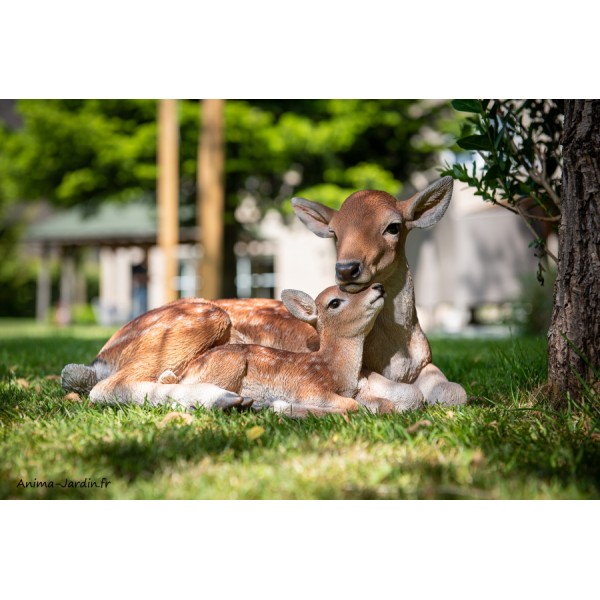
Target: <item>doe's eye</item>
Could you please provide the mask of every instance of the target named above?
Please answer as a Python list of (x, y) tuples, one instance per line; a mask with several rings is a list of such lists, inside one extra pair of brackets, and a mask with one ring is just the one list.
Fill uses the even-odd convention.
[(385, 230), (384, 233), (388, 233), (392, 235), (398, 235), (400, 230), (400, 224), (398, 223), (390, 223)]
[(341, 300), (336, 298), (330, 301), (327, 306), (328, 306), (329, 309), (334, 309), (338, 308), (341, 304)]

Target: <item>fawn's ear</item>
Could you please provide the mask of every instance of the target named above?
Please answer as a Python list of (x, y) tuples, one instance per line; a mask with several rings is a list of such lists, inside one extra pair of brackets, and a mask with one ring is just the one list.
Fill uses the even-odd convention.
[(331, 219), (337, 211), (336, 210), (325, 206), (319, 203), (310, 201), (303, 198), (295, 197), (290, 201), (297, 216), (308, 228), (311, 231), (320, 237), (326, 238), (335, 235), (330, 231), (329, 226)]
[(315, 325), (317, 321), (317, 310), (315, 302), (309, 295), (301, 291), (295, 290), (287, 289), (282, 291), (281, 299), (284, 305), (293, 316), (312, 325)]
[(404, 217), (406, 229), (419, 228), (427, 228), (437, 223), (443, 216), (449, 204), (452, 195), (453, 185), (453, 179), (450, 177), (443, 177), (409, 199), (397, 203)]

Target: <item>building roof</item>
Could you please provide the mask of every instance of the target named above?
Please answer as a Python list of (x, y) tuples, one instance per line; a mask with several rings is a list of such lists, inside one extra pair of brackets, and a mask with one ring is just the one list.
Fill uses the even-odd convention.
[[(156, 206), (145, 202), (133, 202), (127, 203), (105, 202), (92, 212), (83, 205), (57, 213), (30, 227), (26, 236), (27, 241), (56, 245), (113, 246), (125, 246), (143, 244), (157, 244), (157, 213)], [(195, 228), (181, 228), (180, 233), (180, 242), (194, 242), (196, 237)]]

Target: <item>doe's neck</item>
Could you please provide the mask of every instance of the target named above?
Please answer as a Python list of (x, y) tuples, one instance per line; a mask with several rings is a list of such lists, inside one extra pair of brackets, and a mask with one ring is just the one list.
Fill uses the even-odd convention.
[(393, 269), (387, 277), (381, 282), (384, 286), (386, 291), (386, 295), (383, 309), (378, 318), (378, 323), (385, 323), (387, 327), (400, 327), (404, 330), (410, 330), (418, 324), (415, 302), (414, 286), (412, 276), (404, 253), (401, 253), (395, 260)]

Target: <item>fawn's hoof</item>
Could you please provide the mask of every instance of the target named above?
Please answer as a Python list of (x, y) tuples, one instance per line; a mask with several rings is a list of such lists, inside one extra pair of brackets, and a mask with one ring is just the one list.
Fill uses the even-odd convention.
[(250, 408), (253, 404), (255, 399), (247, 397), (242, 397), (242, 403), (238, 407), (243, 409)]
[(224, 392), (220, 397), (215, 400), (211, 407), (212, 408), (223, 410), (227, 410), (232, 408), (241, 406), (244, 402), (244, 398), (232, 392)]

